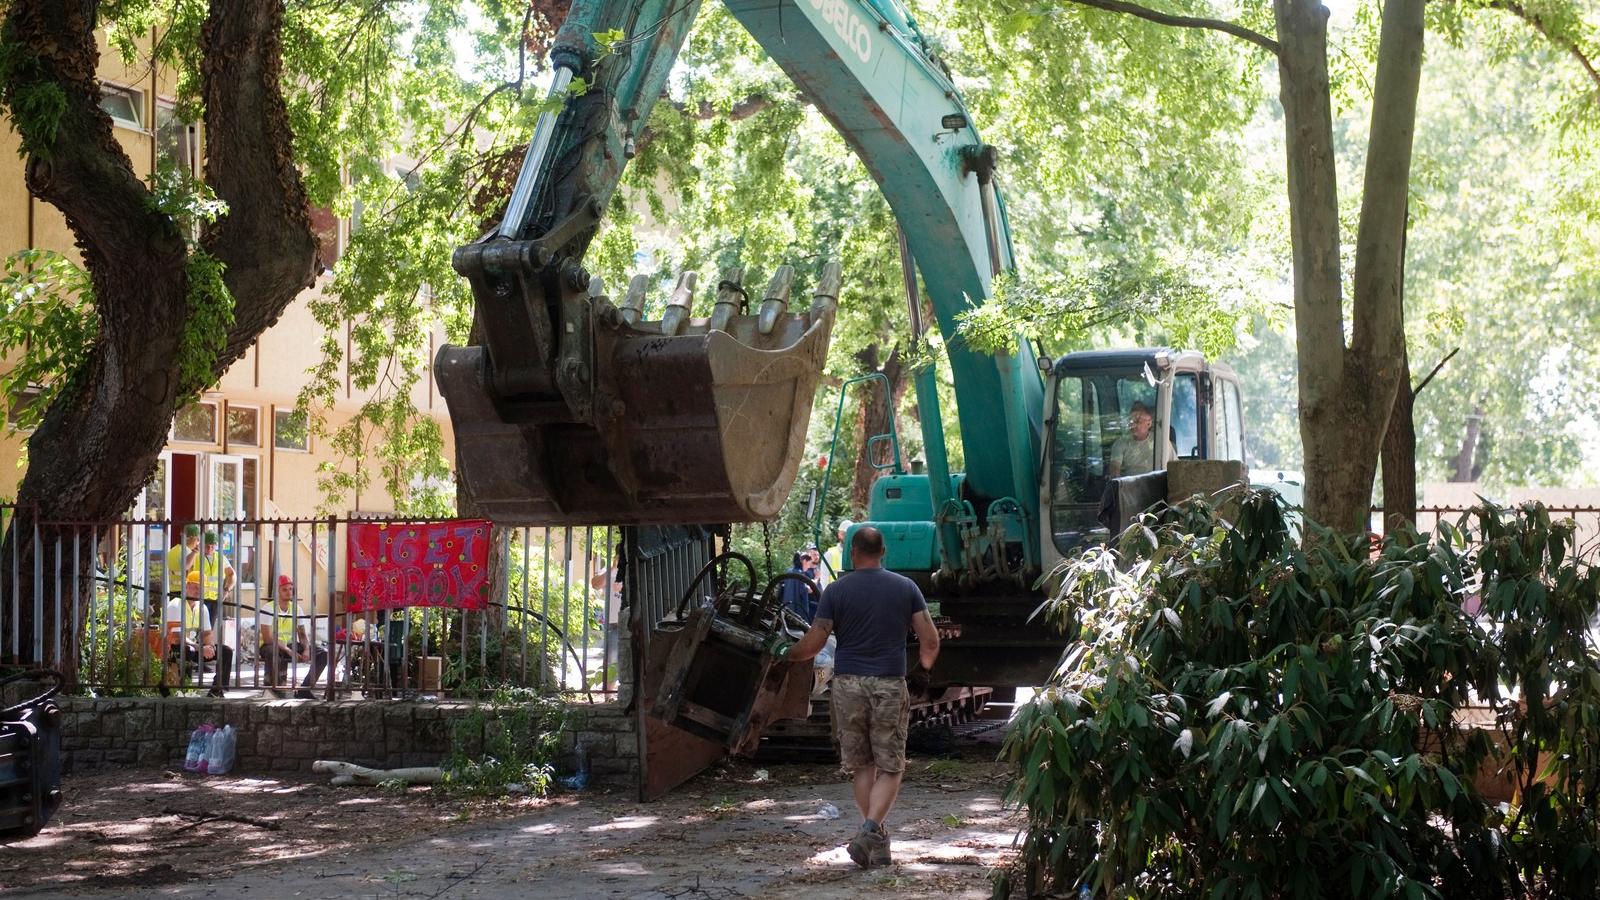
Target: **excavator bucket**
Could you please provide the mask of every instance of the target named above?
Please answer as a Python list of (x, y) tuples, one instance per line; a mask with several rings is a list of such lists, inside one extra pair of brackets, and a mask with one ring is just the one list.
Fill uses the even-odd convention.
[[(532, 376), (496, 359), (494, 339), (481, 346), (445, 346), (436, 357), (436, 374), (454, 425), (462, 510), (513, 525), (636, 525), (767, 520), (777, 515), (798, 471), (814, 396), (826, 358), (840, 281), (838, 264), (829, 263), (820, 275), (811, 307), (792, 314), (787, 309), (794, 271), (780, 267), (757, 311), (749, 313), (739, 268), (724, 272), (711, 315), (703, 320), (689, 316), (696, 281), (692, 272), (681, 275), (660, 321), (640, 320), (649, 280), (637, 275), (620, 307), (605, 297), (597, 279), (581, 292), (570, 284), (550, 318), (554, 340), (512, 349), (535, 357)], [(505, 303), (510, 297), (485, 297), (477, 282), (480, 324), (493, 325), (483, 313), (487, 301)]]

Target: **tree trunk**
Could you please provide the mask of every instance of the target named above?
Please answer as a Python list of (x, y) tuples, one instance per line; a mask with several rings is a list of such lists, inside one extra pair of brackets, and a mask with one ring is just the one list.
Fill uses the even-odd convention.
[(1306, 457), (1308, 519), (1343, 533), (1364, 532), (1381, 445), (1400, 379), (1404, 344), (1400, 314), (1405, 208), (1421, 61), (1423, 31), (1422, 0), (1385, 0), (1371, 131), (1355, 263), (1352, 338), (1345, 344), (1341, 294), (1338, 209), (1327, 61), (1327, 10), (1316, 0), (1275, 0), (1286, 138), (1302, 434)]
[(1475, 405), (1472, 413), (1466, 418), (1462, 442), (1457, 454), (1451, 459), (1451, 473), (1448, 480), (1453, 483), (1468, 483), (1475, 482), (1481, 473), (1482, 466), (1479, 451), (1482, 434), (1482, 424), (1485, 413), (1483, 406), (1479, 403)]
[(1415, 527), (1417, 508), (1415, 452), (1414, 394), (1408, 376), (1402, 379), (1396, 393), (1394, 407), (1386, 430), (1382, 449), (1383, 495), (1384, 526), (1386, 531), (1405, 526)]
[[(1381, 452), (1384, 520), (1383, 525), (1385, 532), (1401, 527), (1415, 527), (1417, 510), (1416, 471), (1416, 443), (1414, 409), (1416, 390), (1426, 386), (1426, 380), (1414, 390), (1411, 382), (1408, 352), (1402, 342), (1401, 376)], [(1399, 313), (1402, 336), (1404, 332), (1404, 255), (1401, 256), (1401, 306)], [(1409, 213), (1402, 248), (1409, 234)]]
[[(27, 186), (32, 194), (60, 209), (73, 232), (92, 281), (100, 331), (83, 367), (70, 375), (29, 442), (29, 466), (17, 495), (26, 527), (10, 531), (0, 557), (32, 558), (32, 525), (37, 523), (46, 548), (73, 531), (51, 523), (115, 521), (129, 508), (152, 471), (179, 402), (205, 385), (185, 384), (180, 372), (187, 353), (192, 355), (189, 267), (193, 259), (178, 223), (159, 210), (112, 133), (110, 120), (99, 107), (96, 30), (97, 3), (92, 0), (15, 0), (5, 11), (6, 38), (15, 60), (0, 88), (9, 104), (21, 93), (60, 88), (66, 102), (54, 130), (49, 123), (8, 110), (27, 151)], [(207, 180), (230, 211), (203, 236), (202, 245), (225, 268), (223, 280), (232, 295), (234, 322), (210, 367), (214, 381), (311, 281), (315, 249), (279, 83), (281, 2), (242, 3), (214, 0), (202, 34), (202, 93), (206, 103)], [(34, 596), (32, 572), (25, 568), (4, 595), (17, 603), (15, 625), (12, 608), (0, 608), (0, 633), (33, 633), (37, 605), (45, 634), (61, 634), (64, 648), (75, 646), (69, 597), (57, 622), (54, 601)], [(59, 660), (35, 660), (30, 646), (4, 644), (4, 655), (27, 662), (52, 662), (73, 674), (74, 653)], [(80, 579), (79, 613), (87, 610), (87, 579)], [(41, 582), (52, 599), (56, 572), (47, 570)]]
[(904, 396), (908, 384), (899, 346), (894, 346), (880, 367), (879, 360), (879, 345), (874, 343), (855, 354), (863, 374), (878, 372), (884, 375), (889, 384), (887, 404), (883, 384), (875, 379), (858, 385), (858, 408), (855, 446), (861, 448), (857, 455), (851, 493), (852, 506), (859, 513), (867, 508), (873, 483), (881, 472), (872, 463), (888, 464), (891, 451), (886, 442), (870, 448), (865, 443), (871, 436), (888, 433), (890, 418)]

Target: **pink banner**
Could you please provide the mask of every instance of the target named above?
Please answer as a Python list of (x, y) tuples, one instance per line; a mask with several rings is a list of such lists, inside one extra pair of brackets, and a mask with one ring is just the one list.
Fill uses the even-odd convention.
[(484, 520), (453, 520), (435, 523), (351, 523), (348, 527), (347, 589), (349, 610), (358, 612), (375, 609), (393, 609), (418, 606), (482, 610), (488, 606), (490, 589), (489, 566), (491, 524)]

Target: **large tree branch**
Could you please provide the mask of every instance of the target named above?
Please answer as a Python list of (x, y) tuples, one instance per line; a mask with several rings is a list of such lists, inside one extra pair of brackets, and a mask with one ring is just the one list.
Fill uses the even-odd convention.
[(1438, 362), (1433, 368), (1412, 390), (1413, 396), (1420, 393), (1423, 389), (1427, 387), (1447, 363), (1455, 356), (1459, 353), (1461, 348), (1458, 347), (1453, 349)]
[[(1544, 19), (1532, 12), (1518, 0), (1490, 0), (1488, 6), (1508, 12), (1521, 19), (1537, 31), (1553, 44), (1564, 49), (1581, 65), (1598, 89), (1600, 89), (1600, 71), (1578, 43), (1572, 36), (1554, 31)], [(1599, 92), (1596, 100), (1600, 100)]]
[(1303, 417), (1314, 415), (1338, 394), (1344, 367), (1344, 330), (1336, 169), (1327, 65), (1326, 9), (1314, 0), (1274, 0), (1278, 35), (1285, 51), (1279, 54), (1280, 98), (1284, 112), (1286, 160), (1296, 328), (1301, 338), (1297, 343)]
[(1386, 412), (1392, 402), (1392, 387), (1400, 382), (1404, 343), (1401, 309), (1408, 191), (1424, 43), (1424, 0), (1385, 0), (1381, 25), (1368, 147), (1353, 276), (1353, 327), (1351, 348), (1376, 379), (1375, 388), (1387, 388), (1383, 396), (1371, 397), (1372, 409)]
[(202, 85), (207, 143), (206, 180), (229, 210), (203, 237), (202, 246), (226, 266), (224, 279), (234, 299), (234, 323), (213, 369), (218, 375), (243, 354), (301, 290), (313, 284), (316, 243), (307, 212), (307, 197), (295, 162), (286, 107), (281, 88), (281, 29), (284, 10), (282, 0), (240, 3), (229, 0), (213, 0), (202, 35)]
[[(32, 194), (56, 207), (63, 214), (76, 239), (95, 285), (96, 304), (114, 303), (125, 294), (107, 289), (106, 278), (160, 278), (160, 273), (181, 271), (185, 250), (181, 234), (169, 218), (155, 210), (148, 191), (113, 134), (110, 119), (100, 107), (100, 86), (96, 70), (99, 54), (95, 31), (98, 3), (88, 0), (15, 0), (6, 13), (4, 38), (10, 58), (6, 81), (0, 88), (12, 124), (21, 138), (26, 159), (26, 183)], [(109, 337), (127, 339), (115, 310), (101, 319)], [(39, 97), (59, 96), (59, 113), (44, 112)], [(131, 250), (147, 271), (131, 272), (123, 264)]]
[(1172, 14), (1159, 11), (1122, 0), (1066, 0), (1069, 2), (1102, 10), (1130, 15), (1156, 23), (1170, 26), (1213, 30), (1232, 35), (1254, 44), (1276, 55), (1280, 52), (1280, 45), (1276, 40), (1237, 23), (1221, 20)]

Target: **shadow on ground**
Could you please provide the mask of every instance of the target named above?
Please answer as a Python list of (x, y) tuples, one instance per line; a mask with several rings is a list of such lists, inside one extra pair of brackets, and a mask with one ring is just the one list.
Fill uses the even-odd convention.
[[(101, 774), (69, 783), (68, 818), (31, 841), (9, 845), (0, 860), (0, 882), (12, 896), (77, 896), (105, 892), (127, 897), (231, 897), (256, 895), (312, 897), (635, 897), (652, 898), (917, 896), (987, 897), (991, 868), (1008, 862), (1019, 819), (1001, 808), (1005, 771), (991, 761), (913, 760), (891, 827), (897, 857), (892, 867), (861, 872), (841, 847), (857, 824), (845, 779), (828, 765), (730, 766), (703, 775), (662, 801), (641, 805), (622, 795), (592, 793), (516, 803), (463, 802), (421, 787), (401, 794), (280, 781), (167, 777), (161, 773), (121, 773), (121, 780)], [(279, 830), (170, 812), (202, 813), (209, 809), (280, 824)]]

